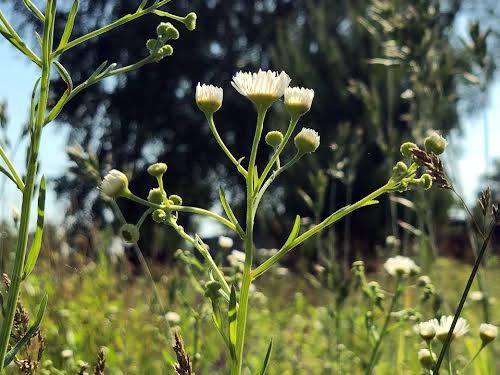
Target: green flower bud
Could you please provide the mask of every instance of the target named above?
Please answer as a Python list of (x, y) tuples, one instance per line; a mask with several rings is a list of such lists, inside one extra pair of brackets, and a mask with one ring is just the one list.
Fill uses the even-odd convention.
[(393, 168), (393, 178), (397, 180), (398, 180), (402, 178), (406, 175), (408, 171), (408, 167), (407, 166), (403, 161), (399, 161)]
[(271, 131), (267, 133), (265, 137), (265, 141), (269, 146), (274, 147), (278, 147), (281, 143), (283, 140), (283, 134), (279, 131)]
[(403, 156), (408, 158), (412, 156), (413, 155), (411, 151), (415, 149), (418, 149), (418, 146), (415, 144), (411, 142), (406, 142), (402, 144), (400, 148), (400, 151)]
[(158, 209), (153, 212), (152, 217), (153, 220), (158, 223), (162, 223), (166, 221), (167, 216), (166, 212), (160, 209)]
[(441, 135), (436, 132), (434, 132), (424, 140), (424, 145), (427, 152), (431, 152), (437, 155), (438, 155), (442, 154), (445, 150), (448, 144), (446, 140)]
[(294, 141), (295, 146), (299, 152), (305, 154), (314, 152), (319, 147), (320, 143), (320, 136), (314, 129), (304, 128), (295, 136)]
[(171, 195), (170, 195), (169, 199), (172, 203), (174, 205), (182, 205), (183, 200), (182, 199), (179, 195), (173, 195), (175, 194)]
[(175, 40), (179, 38), (179, 31), (169, 22), (163, 22), (158, 25), (158, 26), (156, 30), (158, 36), (162, 41), (166, 41), (170, 39), (174, 39)]
[(146, 46), (150, 53), (154, 53), (165, 44), (161, 41), (156, 39), (148, 39), (146, 43)]
[(127, 223), (122, 226), (120, 230), (122, 238), (128, 243), (131, 244), (137, 243), (138, 239), (139, 241), (140, 234), (139, 230), (137, 226), (133, 224)]
[(126, 175), (120, 171), (113, 169), (105, 176), (101, 184), (101, 189), (103, 193), (107, 196), (111, 198), (116, 198), (128, 192), (128, 179)]
[(422, 288), (430, 284), (431, 284), (431, 280), (429, 276), (425, 275), (423, 275), (419, 277), (417, 281), (417, 286)]
[(216, 299), (220, 296), (218, 292), (221, 288), (221, 284), (219, 282), (215, 281), (210, 281), (205, 284), (205, 296), (211, 299)]
[(172, 46), (167, 44), (167, 45), (164, 46), (160, 48), (156, 54), (155, 61), (157, 62), (161, 61), (164, 57), (169, 56), (173, 54), (173, 48)]
[(431, 176), (429, 174), (425, 173), (420, 177), (420, 183), (419, 183), (422, 188), (426, 190), (430, 189), (432, 186), (433, 180)]
[(189, 31), (193, 31), (196, 27), (197, 16), (196, 13), (192, 12), (191, 12), (185, 16), (183, 21), (186, 27)]
[(160, 190), (162, 189), (158, 188), (155, 188), (150, 190), (148, 196), (148, 200), (149, 202), (154, 204), (161, 205), (166, 197), (165, 193)]
[(168, 168), (167, 164), (163, 163), (156, 163), (151, 165), (150, 165), (147, 170), (147, 171), (151, 176), (156, 177), (160, 177), (166, 172)]

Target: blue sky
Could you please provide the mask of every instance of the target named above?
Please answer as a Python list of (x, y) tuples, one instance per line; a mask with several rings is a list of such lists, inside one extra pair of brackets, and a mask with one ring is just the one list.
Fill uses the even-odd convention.
[[(448, 158), (454, 164), (452, 169), (457, 172), (458, 182), (468, 201), (473, 201), (479, 186), (479, 178), (485, 172), (483, 120), (485, 115), (488, 121), (490, 135), (488, 140), (491, 160), (495, 157), (500, 157), (500, 148), (497, 143), (500, 138), (500, 80), (498, 79), (492, 84), (490, 100), (485, 113), (478, 113), (471, 117), (462, 115), (461, 120), (463, 131), (463, 136), (453, 135), (449, 142), (455, 146), (455, 154)], [(8, 133), (11, 142), (15, 142), (27, 118), (31, 91), (37, 76), (37, 69), (15, 50), (4, 40), (0, 38), (0, 59), (2, 68), (0, 70), (0, 100), (7, 99), (8, 107), (9, 126)], [(67, 131), (62, 124), (52, 123), (44, 134), (41, 151), (41, 167), (49, 182), (48, 191), (47, 217), (51, 220), (58, 222), (62, 221), (64, 202), (58, 202), (52, 191), (50, 184), (51, 180), (64, 172), (69, 163), (64, 151), (66, 146)], [(5, 194), (0, 201), (0, 216), (9, 215), (13, 207), (18, 207), (21, 197), (11, 183), (7, 183)], [(22, 168), (25, 147), (21, 147), (13, 161), (18, 168)], [(3, 182), (3, 175), (0, 179), (0, 189)]]

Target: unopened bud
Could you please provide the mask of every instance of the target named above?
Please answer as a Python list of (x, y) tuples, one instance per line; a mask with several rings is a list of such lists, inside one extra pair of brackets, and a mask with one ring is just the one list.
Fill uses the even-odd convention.
[(446, 140), (441, 135), (436, 132), (434, 132), (424, 140), (424, 145), (427, 152), (431, 152), (437, 155), (438, 155), (442, 154), (445, 150), (448, 144)]
[(278, 147), (281, 143), (283, 140), (283, 134), (279, 131), (271, 131), (267, 133), (265, 137), (265, 140), (268, 145), (272, 147)]
[(320, 143), (320, 136), (315, 130), (307, 128), (303, 128), (294, 138), (294, 143), (298, 151), (303, 154), (307, 153), (311, 153), (315, 151), (319, 147)]
[(435, 354), (428, 349), (420, 349), (418, 353), (418, 359), (423, 368), (428, 369), (432, 368), (436, 360), (436, 358)]
[(406, 142), (402, 144), (400, 148), (400, 151), (403, 156), (408, 158), (412, 156), (412, 152), (411, 151), (415, 149), (418, 149), (418, 146), (415, 144), (411, 142)]
[(168, 168), (167, 164), (163, 163), (156, 163), (151, 165), (150, 165), (147, 170), (147, 171), (151, 176), (156, 177), (160, 177), (166, 172)]
[(175, 40), (179, 38), (179, 31), (169, 22), (165, 23), (163, 22), (158, 25), (158, 26), (156, 30), (158, 36), (162, 41), (166, 41), (170, 39), (174, 39)]
[(127, 223), (122, 226), (120, 231), (122, 237), (127, 243), (132, 244), (137, 243), (138, 239), (139, 241), (140, 233), (138, 228), (136, 225)]
[(101, 184), (101, 189), (104, 194), (111, 198), (115, 198), (127, 192), (128, 190), (128, 179), (126, 175), (120, 171), (113, 169), (105, 176)]
[(191, 12), (185, 16), (184, 19), (184, 23), (186, 27), (189, 31), (193, 31), (196, 27), (197, 16), (196, 13), (192, 12)]
[(481, 339), (483, 343), (483, 345), (486, 345), (495, 340), (497, 336), (498, 332), (498, 330), (497, 326), (491, 324), (483, 323), (480, 326), (480, 330), (479, 334)]
[(166, 221), (167, 216), (166, 212), (160, 209), (158, 209), (153, 212), (152, 217), (153, 220), (158, 223), (162, 223)]
[(165, 193), (159, 188), (155, 188), (150, 190), (148, 196), (148, 200), (149, 202), (157, 205), (161, 205), (166, 197)]
[(171, 201), (173, 205), (182, 205), (183, 200), (182, 199), (179, 195), (174, 195), (174, 194), (169, 196), (169, 200)]

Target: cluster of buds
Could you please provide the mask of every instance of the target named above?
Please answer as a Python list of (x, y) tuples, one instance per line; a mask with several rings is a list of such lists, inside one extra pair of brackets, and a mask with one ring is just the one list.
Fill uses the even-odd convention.
[(385, 298), (385, 294), (381, 287), (379, 283), (375, 281), (370, 281), (363, 287), (363, 291), (364, 293), (374, 304), (376, 306), (382, 310), (383, 309), (382, 302), (383, 302)]
[(421, 294), (420, 298), (422, 302), (425, 302), (429, 300), (436, 294), (436, 289), (430, 278), (426, 275), (425, 275), (418, 277), (417, 283), (417, 287), (421, 290)]
[(401, 322), (415, 322), (421, 320), (421, 315), (419, 312), (412, 308), (408, 308), (398, 311), (392, 312), (391, 315), (392, 318), (396, 319)]

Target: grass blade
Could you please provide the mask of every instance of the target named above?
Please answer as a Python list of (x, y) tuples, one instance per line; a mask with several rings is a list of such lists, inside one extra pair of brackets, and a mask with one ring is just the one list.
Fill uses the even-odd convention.
[(45, 198), (46, 194), (46, 181), (43, 175), (40, 184), (38, 200), (38, 211), (37, 226), (34, 240), (29, 253), (26, 260), (23, 279), (24, 278), (28, 277), (33, 270), (37, 261), (40, 252), (42, 241), (44, 221)]
[(269, 366), (269, 362), (271, 357), (273, 344), (273, 340), (271, 338), (266, 354), (262, 367), (259, 373), (259, 375), (265, 375), (267, 371)]
[(285, 247), (291, 244), (292, 242), (297, 236), (299, 232), (300, 228), (300, 217), (298, 214), (295, 219), (294, 225), (292, 229), (288, 238), (283, 247)]
[(61, 49), (62, 48), (66, 45), (70, 38), (72, 31), (73, 31), (74, 23), (78, 10), (79, 5), (79, 1), (78, 0), (74, 0), (66, 23), (65, 28), (58, 47), (57, 50)]

